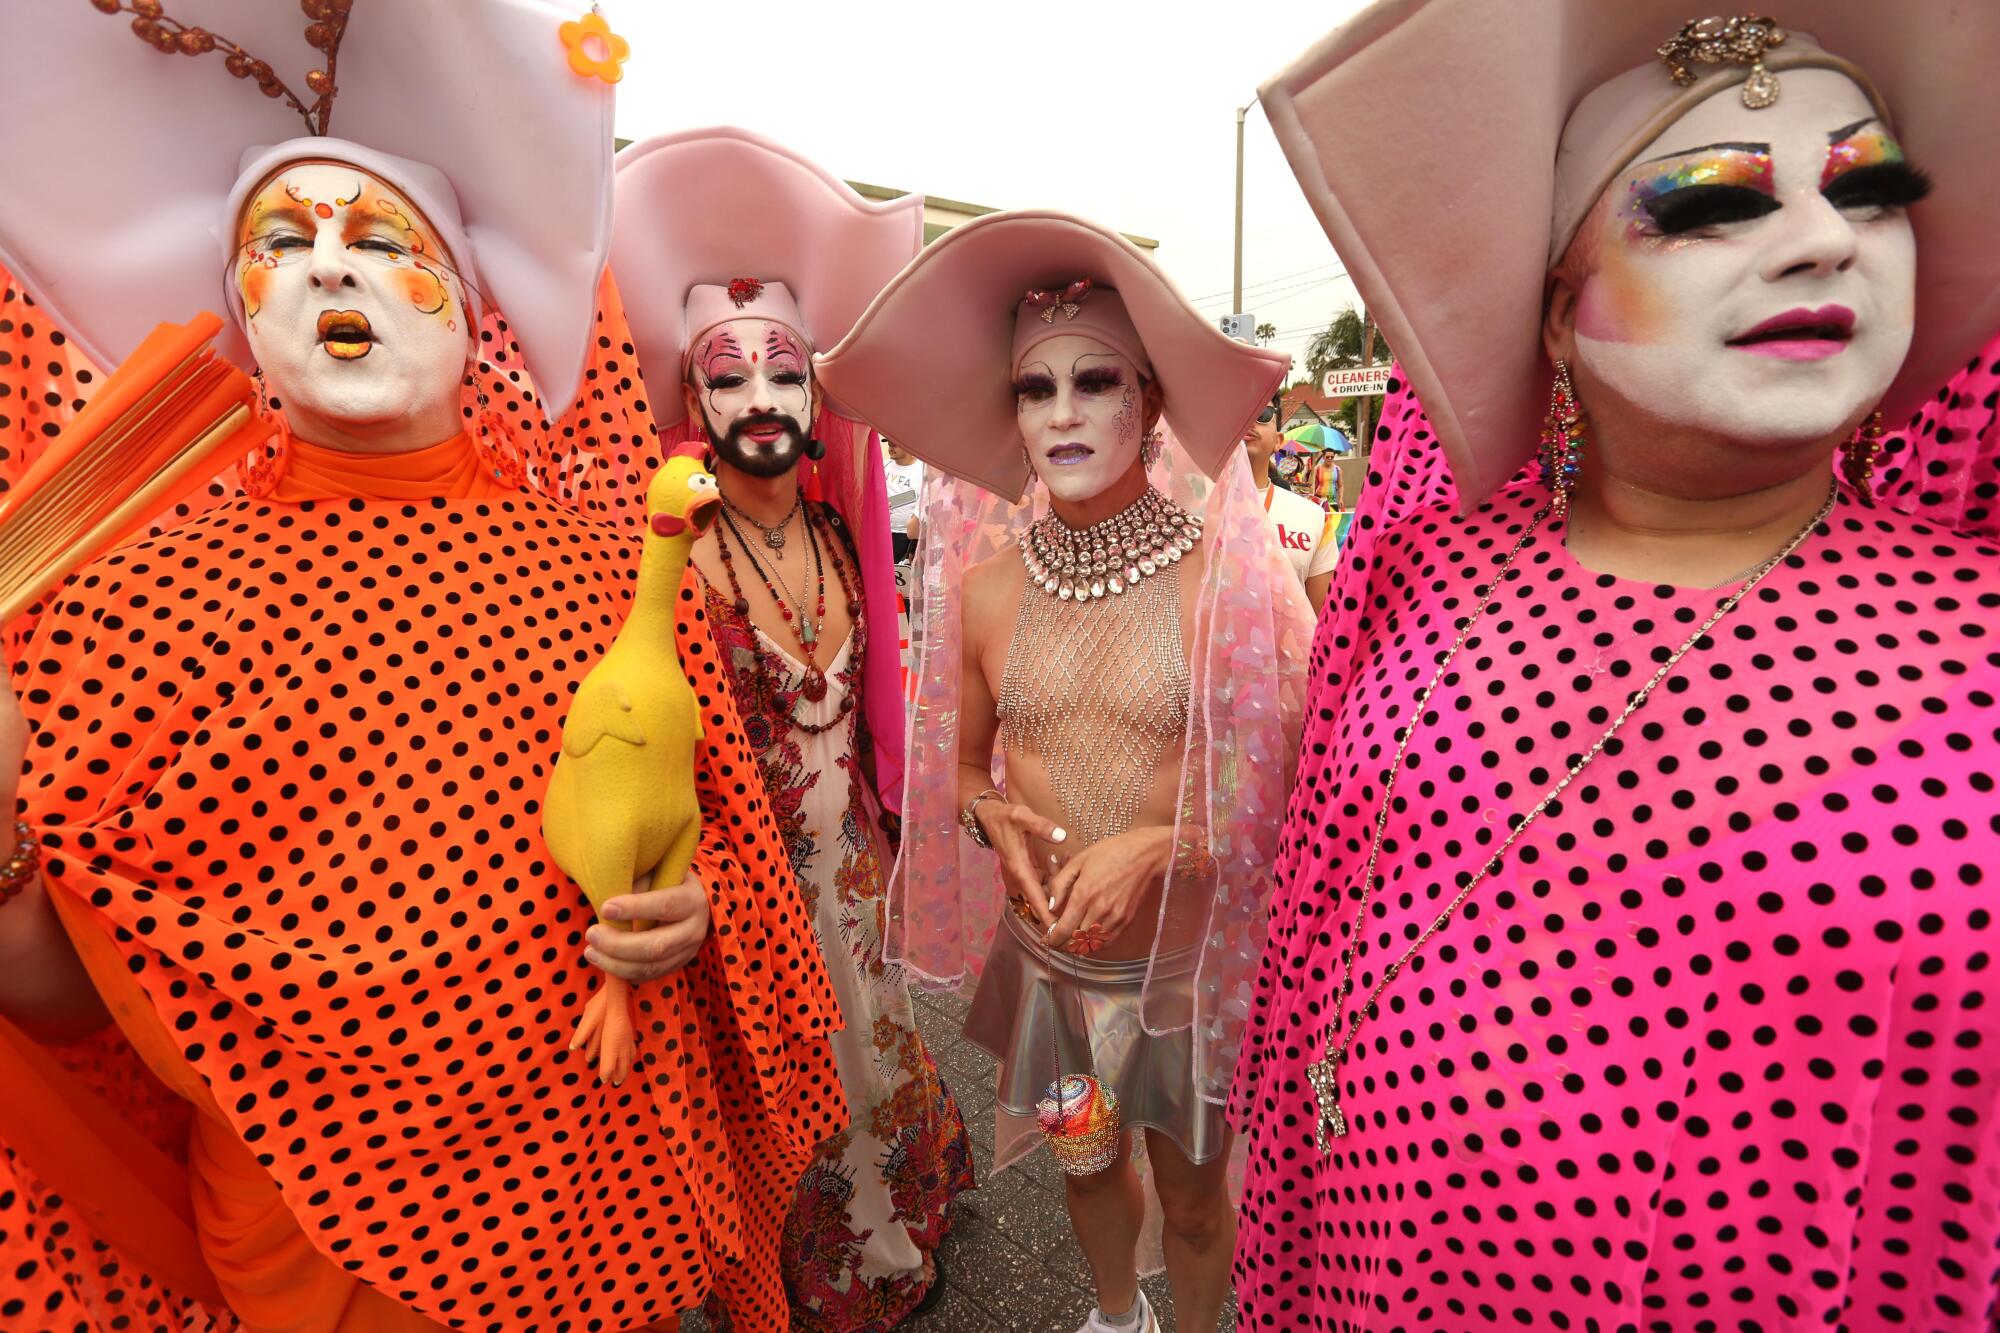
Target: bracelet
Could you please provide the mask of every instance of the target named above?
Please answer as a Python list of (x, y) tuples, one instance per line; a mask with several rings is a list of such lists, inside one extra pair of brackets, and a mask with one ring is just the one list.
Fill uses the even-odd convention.
[(0, 904), (4, 904), (23, 892), (37, 876), (41, 859), (41, 844), (25, 821), (17, 820), (15, 824), (16, 845), (11, 855), (0, 869)]
[(988, 788), (975, 796), (960, 812), (960, 824), (974, 842), (982, 848), (991, 849), (992, 843), (976, 819), (976, 810), (981, 803), (989, 799), (1004, 799), (1002, 793), (995, 789)]

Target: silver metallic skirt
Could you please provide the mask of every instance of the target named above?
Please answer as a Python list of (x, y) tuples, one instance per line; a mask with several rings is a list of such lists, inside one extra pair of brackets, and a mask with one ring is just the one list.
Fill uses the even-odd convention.
[[(1055, 1077), (1058, 1045), (1063, 1074), (1091, 1073), (1117, 1096), (1123, 1126), (1151, 1128), (1170, 1137), (1193, 1164), (1213, 1160), (1228, 1146), (1223, 1108), (1201, 1100), (1194, 1088), (1191, 1029), (1159, 1037), (1146, 1033), (1139, 1008), (1149, 960), (1101, 961), (1047, 951), (1037, 943), (1032, 928), (1007, 910), (964, 1023), (964, 1036), (998, 1060), (995, 1159), (1002, 1167), (1023, 1156), (1041, 1141), (1035, 1106)], [(1157, 984), (1191, 986), (1194, 950), (1161, 956)]]

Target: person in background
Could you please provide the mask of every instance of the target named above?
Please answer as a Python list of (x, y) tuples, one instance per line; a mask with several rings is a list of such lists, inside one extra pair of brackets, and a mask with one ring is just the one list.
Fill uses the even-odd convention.
[(1320, 609), (1338, 561), (1338, 530), (1341, 515), (1323, 510), (1317, 503), (1273, 482), (1271, 460), (1283, 441), (1280, 428), (1282, 392), (1275, 394), (1242, 436), (1253, 479), (1266, 513), (1270, 530), (1305, 588), (1308, 600), (1316, 614)]
[(884, 440), (894, 562), (898, 567), (907, 568), (913, 558), (921, 525), (920, 504), (925, 472), (924, 463), (892, 441)]

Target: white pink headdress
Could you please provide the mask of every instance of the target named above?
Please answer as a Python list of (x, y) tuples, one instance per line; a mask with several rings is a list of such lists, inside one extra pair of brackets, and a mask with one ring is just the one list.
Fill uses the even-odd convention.
[[(701, 423), (688, 420), (681, 385), (690, 350), (703, 333), (732, 319), (757, 318), (784, 324), (815, 349), (839, 341), (881, 287), (921, 248), (923, 200), (910, 194), (890, 201), (868, 201), (822, 167), (750, 131), (722, 126), (681, 132), (632, 143), (616, 155), (617, 190), (612, 252), (639, 363), (664, 449), (699, 447)], [(866, 604), (877, 628), (863, 665), (863, 714), (872, 742), (876, 792), (888, 812), (902, 809), (904, 721), (900, 665), (890, 632), (896, 601), (886, 483), (879, 441), (866, 422), (829, 396), (813, 427), (824, 455), (802, 465), (801, 483), (809, 497), (832, 503), (857, 547)]]
[[(233, 285), (221, 278), (242, 199), (288, 161), (333, 160), (368, 169), (410, 197), (440, 231), (474, 300), (506, 312), (546, 405), (566, 405), (579, 381), (610, 236), (612, 98), (608, 82), (580, 73), (567, 54), (563, 27), (576, 13), (538, 0), (325, 0), (313, 35), (295, 5), (248, 0), (174, 0), (171, 19), (151, 20), (154, 38), (193, 57), (171, 56), (134, 37), (133, 21), (80, 0), (0, 6), (0, 114), (10, 124), (43, 128), (0, 137), (0, 259), (100, 365), (114, 366), (161, 320), (235, 307)], [(307, 78), (315, 103), (259, 94), (259, 83), (281, 84), (288, 61), (329, 64)], [(219, 342), (226, 355), (249, 367), (248, 343), (233, 326)], [(231, 46), (262, 58), (242, 62)]]
[(1190, 721), (1182, 749), (1177, 843), (1209, 853), (1183, 857), (1166, 881), (1154, 953), (1170, 922), (1203, 922), (1191, 1011), (1176, 985), (1156, 985), (1150, 964), (1141, 1019), (1156, 1034), (1194, 1027), (1197, 1089), (1207, 1101), (1225, 1101), (1246, 1021), (1296, 744), (1312, 619), (1297, 581), (1271, 537), (1239, 441), (1278, 385), (1290, 359), (1228, 339), (1196, 312), (1150, 259), (1109, 228), (1056, 212), (990, 214), (947, 234), (924, 252), (884, 291), (841, 344), (818, 360), (824, 384), (945, 475), (928, 484), (918, 563), (922, 620), (901, 855), (891, 878), (886, 956), (932, 984), (957, 986), (980, 971), (1005, 905), (993, 853), (976, 848), (958, 825), (957, 744), (963, 642), (962, 585), (966, 569), (1010, 549), (1046, 508), (1045, 491), (1016, 504), (1028, 480), (1011, 388), (1017, 357), (1044, 338), (1076, 331), (1126, 354), (1161, 389), (1167, 426), (1152, 480), (1166, 495), (1203, 518), (1208, 560), (1196, 597), (1196, 634), (1189, 643)]
[(2000, 249), (1991, 242), (2000, 204), (2000, 161), (1988, 144), (2000, 105), (1991, 59), (2000, 46), (2000, 6), (1982, 2), (1903, 7), (1872, 0), (1798, 0), (1769, 19), (1750, 14), (1691, 20), (1682, 0), (1378, 0), (1263, 85), (1260, 98), (1297, 178), (1432, 419), (1466, 506), (1479, 504), (1533, 455), (1550, 374), (1539, 329), (1548, 271), (1607, 182), (1692, 103), (1738, 84), (1753, 96), (1782, 84), (1787, 68), (1830, 68), (1853, 77), (1940, 187), (1909, 215), (1917, 238), (1916, 330), (1909, 355), (1881, 407), (1890, 420), (1903, 420), (2000, 324)]

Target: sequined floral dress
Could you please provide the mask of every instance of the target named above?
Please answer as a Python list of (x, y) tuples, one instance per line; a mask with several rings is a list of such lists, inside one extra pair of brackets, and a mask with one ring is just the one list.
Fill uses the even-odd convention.
[[(843, 702), (858, 690), (868, 625), (859, 613), (853, 632), (826, 673), (827, 692), (815, 703), (798, 691), (805, 666), (736, 611), (728, 596), (709, 586), (708, 608), (804, 903), (813, 920), (846, 1026), (832, 1041), (851, 1116), (851, 1128), (822, 1144), (802, 1177), (781, 1253), (797, 1328), (825, 1333), (873, 1333), (893, 1327), (926, 1295), (936, 1271), (931, 1257), (950, 1229), (952, 1199), (974, 1183), (970, 1144), (958, 1108), (921, 1039), (903, 971), (882, 963), (882, 935), (887, 852), (876, 832), (880, 824), (857, 756), (868, 752), (855, 709), (842, 714)], [(827, 729), (813, 735), (793, 722)]]
[[(1365, 536), (1347, 553), (1316, 638), (1300, 776), (1291, 801), (1255, 1015), (1232, 1107), (1251, 1149), (1235, 1275), (1245, 1329), (1522, 1329), (1991, 1329), (2000, 1241), (1993, 1213), (2000, 1156), (2000, 1018), (1989, 998), (2000, 842), (2000, 551), (1842, 491), (1827, 520), (1699, 645), (1383, 997), (1342, 1073), (1348, 1132), (1322, 1160), (1304, 1063), (1317, 1057), (1397, 728), (1546, 491), (1518, 482), (1470, 515), (1424, 508)], [(1724, 593), (1650, 586), (1589, 572), (1570, 558), (1555, 520), (1536, 533), (1434, 697), (1396, 787), (1355, 982), (1362, 994), (1572, 762)]]

